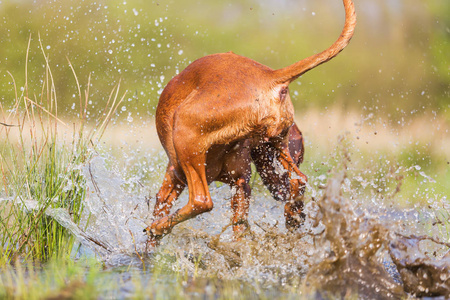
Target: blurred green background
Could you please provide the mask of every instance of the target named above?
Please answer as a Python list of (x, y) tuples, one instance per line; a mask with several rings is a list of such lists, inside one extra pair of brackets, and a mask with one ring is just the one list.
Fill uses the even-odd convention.
[[(0, 99), (4, 108), (10, 107), (15, 98), (9, 70), (19, 87), (24, 85), (27, 44), (31, 34), (28, 68), (28, 85), (36, 93), (31, 97), (39, 101), (41, 88), (45, 74), (44, 59), (39, 46), (39, 35), (49, 58), (55, 80), (59, 111), (69, 117), (78, 114), (78, 92), (67, 58), (72, 62), (82, 89), (86, 89), (89, 73), (92, 73), (90, 103), (94, 111), (103, 109), (113, 86), (121, 80), (121, 88), (128, 91), (123, 111), (137, 113), (142, 118), (153, 115), (161, 90), (174, 75), (194, 60), (207, 54), (231, 51), (254, 59), (272, 68), (280, 68), (327, 48), (339, 36), (344, 20), (344, 12), (341, 0), (252, 0), (146, 1), (142, 0), (102, 1), (2, 1), (0, 5)], [(291, 93), (297, 112), (311, 107), (323, 108), (337, 105), (342, 108), (370, 111), (394, 119), (414, 117), (425, 112), (434, 112), (450, 122), (449, 75), (450, 31), (450, 0), (356, 0), (358, 24), (354, 37), (347, 49), (335, 59), (304, 75), (291, 85)]]

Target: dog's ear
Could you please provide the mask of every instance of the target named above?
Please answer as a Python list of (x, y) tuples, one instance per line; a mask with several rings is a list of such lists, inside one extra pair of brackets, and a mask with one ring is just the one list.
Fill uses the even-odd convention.
[(303, 162), (304, 152), (304, 141), (302, 133), (299, 129), (297, 125), (294, 123), (291, 127), (289, 131), (289, 152), (296, 165), (298, 166)]

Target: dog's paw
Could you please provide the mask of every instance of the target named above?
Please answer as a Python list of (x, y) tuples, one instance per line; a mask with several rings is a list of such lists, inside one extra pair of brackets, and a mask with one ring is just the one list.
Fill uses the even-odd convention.
[(306, 215), (302, 212), (286, 216), (286, 223), (285, 225), (288, 230), (294, 230), (300, 228), (304, 223), (306, 216)]
[(302, 199), (304, 198), (301, 196), (299, 196), (292, 200), (286, 203), (285, 208), (285, 212), (284, 212), (286, 223), (286, 228), (289, 229), (295, 229), (300, 228), (303, 224), (305, 220), (306, 216), (303, 212), (303, 207), (304, 205)]
[(147, 252), (151, 251), (154, 248), (158, 246), (159, 246), (160, 240), (161, 240), (163, 236), (162, 235), (158, 235), (154, 233), (154, 229), (153, 229), (149, 226), (143, 230), (147, 235), (147, 241), (146, 248)]

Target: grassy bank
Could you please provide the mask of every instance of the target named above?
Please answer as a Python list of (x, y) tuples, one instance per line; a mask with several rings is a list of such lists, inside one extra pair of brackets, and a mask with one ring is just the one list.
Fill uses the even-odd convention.
[[(22, 87), (17, 87), (14, 77), (10, 74), (15, 101), (11, 108), (0, 105), (0, 147), (0, 209), (1, 213), (0, 232), (0, 266), (16, 259), (29, 259), (44, 261), (54, 256), (70, 256), (74, 243), (73, 236), (50, 216), (50, 211), (59, 211), (69, 214), (74, 222), (78, 224), (83, 208), (82, 201), (85, 195), (84, 178), (81, 173), (81, 168), (89, 159), (117, 107), (122, 100), (119, 96), (119, 85), (113, 89), (102, 115), (94, 122), (95, 126), (91, 131), (86, 129), (90, 81), (83, 92), (80, 86), (74, 69), (68, 60), (67, 67), (72, 70), (79, 96), (79, 119), (76, 123), (68, 124), (60, 119), (58, 113), (58, 101), (55, 88), (55, 79), (52, 74), (48, 57), (40, 43), (45, 64), (42, 68), (42, 80), (40, 89), (34, 90), (29, 89), (27, 79)], [(24, 77), (28, 78), (27, 64), (25, 64)], [(59, 128), (64, 126), (65, 130)]]

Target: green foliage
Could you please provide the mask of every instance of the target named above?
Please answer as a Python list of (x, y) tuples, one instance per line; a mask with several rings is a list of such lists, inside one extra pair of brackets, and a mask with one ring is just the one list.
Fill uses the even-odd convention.
[[(58, 102), (56, 98), (55, 85), (46, 53), (41, 51), (45, 60), (43, 81), (37, 93), (32, 91), (26, 81), (20, 93), (17, 89), (13, 77), (15, 101), (11, 109), (0, 103), (0, 110), (3, 118), (0, 127), (0, 168), (1, 172), (0, 191), (0, 265), (19, 258), (30, 258), (44, 261), (55, 256), (70, 256), (74, 243), (74, 238), (67, 229), (58, 223), (55, 215), (65, 213), (78, 225), (83, 209), (83, 200), (85, 196), (85, 180), (80, 169), (90, 158), (93, 150), (92, 146), (97, 143), (115, 110), (122, 100), (117, 99), (118, 86), (115, 95), (111, 95), (103, 115), (98, 119), (96, 127), (89, 132), (85, 127), (89, 92), (85, 91), (85, 102), (81, 101), (82, 95), (78, 84), (80, 104), (80, 123), (74, 126), (70, 139), (65, 138), (64, 129), (59, 128), (58, 123), (66, 124), (58, 118)], [(28, 69), (25, 69), (25, 79), (28, 75)], [(73, 68), (71, 67), (77, 82), (77, 78)], [(29, 97), (34, 94), (34, 101)], [(70, 133), (65, 126), (66, 134)]]

